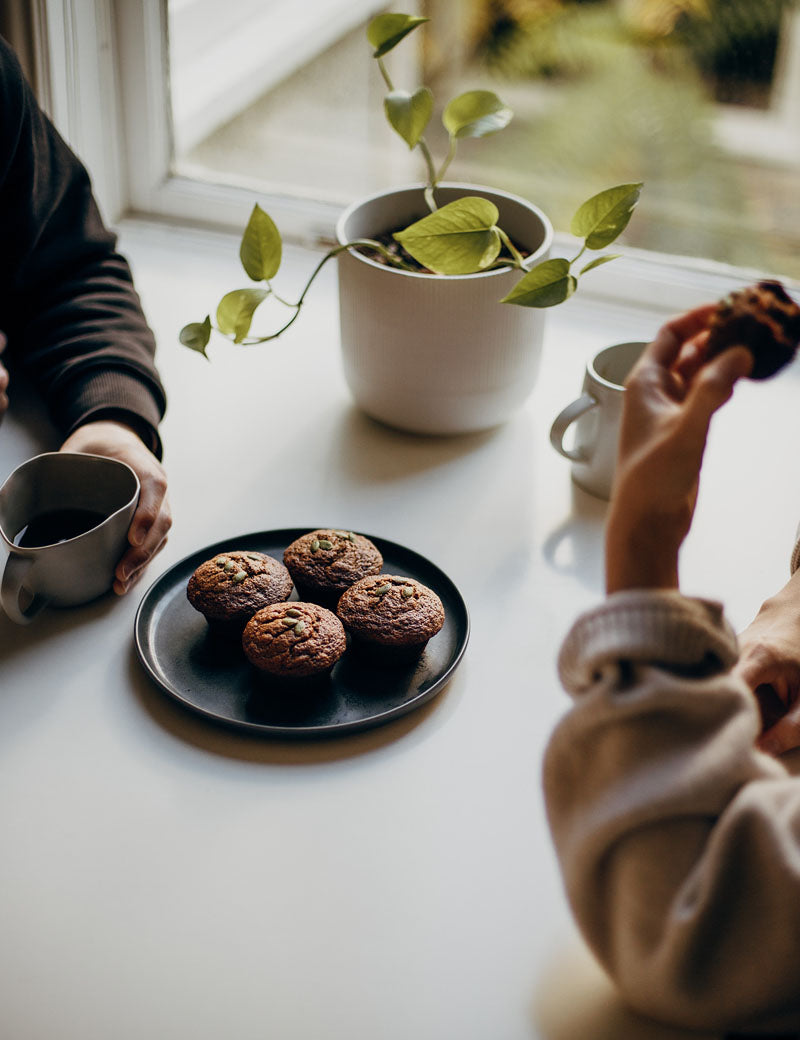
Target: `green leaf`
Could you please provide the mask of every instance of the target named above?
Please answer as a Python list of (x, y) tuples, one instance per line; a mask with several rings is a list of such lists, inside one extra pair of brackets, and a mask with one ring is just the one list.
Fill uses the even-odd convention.
[(455, 200), (430, 214), (393, 236), (422, 265), (439, 274), (467, 274), (482, 270), (495, 260), (501, 250), (501, 241), (496, 225), (499, 214), (494, 204), (485, 199), (471, 196)]
[(573, 216), (570, 229), (574, 236), (585, 239), (587, 248), (592, 249), (603, 248), (615, 240), (628, 224), (639, 198), (643, 183), (632, 183), (617, 186), (606, 190), (594, 196), (582, 204)]
[(256, 203), (242, 237), (239, 254), (245, 272), (253, 281), (269, 280), (274, 277), (280, 266), (282, 254), (282, 243), (280, 234), (275, 224), (265, 211)]
[(573, 294), (577, 286), (577, 279), (570, 274), (569, 261), (558, 258), (544, 261), (537, 265), (523, 277), (501, 302), (531, 307), (544, 308), (554, 306), (563, 302)]
[(246, 288), (231, 291), (222, 298), (217, 308), (216, 319), (219, 330), (224, 334), (234, 336), (234, 342), (240, 343), (248, 333), (254, 312), (265, 297), (269, 294), (269, 290), (263, 289)]
[(402, 39), (419, 25), (426, 22), (429, 18), (398, 13), (387, 13), (375, 17), (369, 24), (367, 28), (367, 40), (374, 49), (373, 57), (378, 58), (392, 50)]
[(452, 137), (461, 138), (470, 137), (479, 138), (498, 131), (506, 127), (513, 117), (513, 111), (506, 106), (494, 92), (483, 90), (474, 90), (462, 94), (450, 101), (444, 111), (442, 118), (443, 124)]
[(179, 341), (184, 345), (208, 358), (205, 348), (208, 344), (211, 332), (211, 326), (210, 317), (206, 316), (204, 322), (200, 323), (195, 322), (188, 324), (182, 328), (179, 334)]
[(621, 254), (608, 254), (596, 258), (585, 265), (580, 272), (581, 275), (593, 269), (611, 261), (620, 258)]
[(420, 87), (412, 94), (406, 91), (394, 90), (384, 98), (384, 106), (387, 119), (392, 127), (406, 142), (411, 150), (416, 146), (430, 119), (433, 108), (433, 94), (427, 87)]

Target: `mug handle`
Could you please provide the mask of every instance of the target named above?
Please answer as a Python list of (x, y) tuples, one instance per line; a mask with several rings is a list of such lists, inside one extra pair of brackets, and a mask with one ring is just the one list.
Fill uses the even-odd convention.
[(9, 618), (18, 624), (28, 624), (43, 609), (48, 600), (35, 594), (31, 603), (24, 610), (20, 605), (20, 598), (26, 573), (33, 563), (32, 559), (11, 554), (8, 559), (2, 575), (2, 583), (0, 587), (0, 600), (5, 611)]
[(564, 446), (563, 439), (568, 427), (581, 416), (599, 404), (597, 400), (589, 394), (585, 393), (565, 407), (553, 422), (550, 432), (550, 441), (555, 450), (564, 457), (574, 462), (583, 462), (588, 461), (588, 455), (584, 449), (569, 449)]

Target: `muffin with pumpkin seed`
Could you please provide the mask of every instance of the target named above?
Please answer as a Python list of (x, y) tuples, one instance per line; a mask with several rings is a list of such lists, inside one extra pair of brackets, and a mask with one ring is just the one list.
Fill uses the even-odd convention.
[(346, 638), (343, 626), (334, 613), (316, 603), (294, 601), (266, 606), (255, 613), (247, 622), (242, 637), (242, 645), (245, 656), (264, 678), (273, 682), (276, 689), (302, 690), (311, 688), (328, 677), (333, 667), (346, 651)]
[(242, 550), (233, 550), (219, 553), (199, 566), (190, 577), (187, 587), (187, 597), (191, 605), (204, 616), (215, 633), (239, 638), (248, 620), (262, 607), (287, 600), (292, 593), (293, 583), (289, 572), (280, 561), (265, 553)]
[(318, 603), (331, 609), (335, 609), (338, 599), (345, 590), (362, 577), (380, 572), (383, 562), (381, 553), (370, 539), (354, 532), (332, 529), (317, 529), (301, 536), (287, 546), (282, 560), (290, 573), (301, 599)]
[(353, 648), (365, 653), (371, 658), (389, 663), (413, 660), (421, 654), (428, 642), (443, 627), (445, 616), (443, 604), (435, 592), (417, 580), (399, 575), (378, 574), (361, 579), (344, 592), (339, 601), (337, 613), (351, 639)]

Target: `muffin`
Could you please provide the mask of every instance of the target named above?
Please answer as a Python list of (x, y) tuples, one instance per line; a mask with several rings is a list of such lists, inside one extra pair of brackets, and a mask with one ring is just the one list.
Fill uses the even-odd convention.
[(335, 614), (318, 604), (301, 601), (275, 604), (260, 609), (247, 622), (242, 637), (242, 645), (245, 656), (263, 677), (273, 680), (280, 688), (296, 684), (298, 688), (307, 688), (311, 683), (326, 679), (334, 665), (346, 651), (346, 638), (343, 626)]
[(379, 574), (361, 579), (344, 592), (339, 601), (337, 613), (352, 640), (354, 649), (359, 649), (375, 659), (389, 662), (410, 660), (420, 655), (428, 642), (444, 625), (445, 613), (441, 600), (431, 589), (416, 580), (402, 576)]
[(758, 380), (768, 378), (786, 365), (794, 358), (800, 338), (800, 309), (778, 281), (762, 281), (757, 284), (735, 292), (720, 302), (710, 321), (707, 349), (709, 358), (734, 345), (744, 345), (752, 354), (755, 362), (749, 378)]
[(367, 538), (354, 532), (329, 529), (318, 529), (303, 535), (286, 547), (283, 556), (284, 563), (291, 575), (301, 599), (317, 602), (334, 610), (343, 591), (362, 577), (379, 573), (383, 564), (383, 558), (376, 546)]
[(205, 617), (214, 632), (239, 638), (249, 618), (261, 608), (288, 599), (293, 587), (291, 576), (285, 566), (272, 556), (258, 552), (237, 550), (220, 553), (200, 565), (190, 577), (187, 587), (187, 597), (191, 605)]

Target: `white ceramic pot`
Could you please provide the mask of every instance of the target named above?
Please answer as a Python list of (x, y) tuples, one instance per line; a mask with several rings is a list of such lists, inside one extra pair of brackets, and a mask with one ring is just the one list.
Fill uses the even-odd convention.
[[(342, 359), (345, 377), (356, 402), (368, 415), (394, 427), (422, 434), (456, 434), (482, 430), (501, 424), (522, 405), (534, 387), (539, 368), (545, 317), (542, 310), (499, 303), (521, 277), (519, 270), (500, 270), (457, 276), (418, 274), (384, 266), (351, 249), (340, 253), (338, 263)], [(545, 213), (522, 198), (498, 191), (464, 184), (445, 184), (436, 189), (439, 206), (468, 194), (489, 198), (499, 209), (499, 224), (519, 247), (530, 253), (525, 265), (530, 266), (548, 257), (554, 231)], [(421, 185), (376, 194), (347, 208), (336, 225), (339, 243), (401, 229), (427, 213)]]

